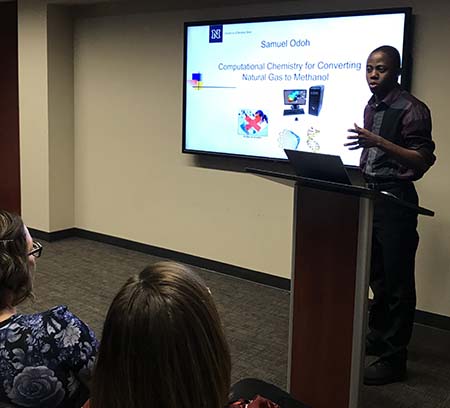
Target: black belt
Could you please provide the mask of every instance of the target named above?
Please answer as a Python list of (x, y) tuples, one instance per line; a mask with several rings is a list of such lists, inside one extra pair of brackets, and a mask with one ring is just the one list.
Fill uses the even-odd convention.
[(388, 180), (382, 181), (383, 180), (376, 181), (372, 179), (373, 180), (366, 181), (366, 184), (367, 188), (372, 189), (379, 190), (383, 190), (387, 188), (401, 186), (405, 186), (408, 184), (412, 183), (411, 181), (407, 180), (392, 180), (386, 181)]

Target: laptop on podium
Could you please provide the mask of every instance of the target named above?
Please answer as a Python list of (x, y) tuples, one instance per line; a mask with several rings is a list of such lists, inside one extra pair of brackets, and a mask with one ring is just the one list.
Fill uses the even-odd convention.
[(331, 182), (352, 185), (351, 179), (350, 178), (340, 156), (302, 151), (285, 149), (284, 150), (297, 176)]

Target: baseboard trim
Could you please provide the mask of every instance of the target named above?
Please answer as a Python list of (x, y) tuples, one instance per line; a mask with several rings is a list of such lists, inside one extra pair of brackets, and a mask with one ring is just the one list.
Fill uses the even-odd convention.
[(428, 312), (419, 310), (416, 310), (415, 317), (415, 323), (427, 326), (430, 326), (438, 329), (450, 331), (450, 317), (433, 313)]
[(74, 237), (78, 236), (77, 228), (72, 228), (59, 231), (51, 232), (46, 232), (31, 228), (28, 228), (30, 232), (31, 235), (37, 239), (44, 240), (48, 242), (51, 242), (67, 238)]
[(229, 264), (200, 257), (176, 251), (137, 242), (100, 233), (77, 228), (53, 232), (44, 232), (33, 229), (29, 229), (32, 236), (38, 239), (50, 242), (72, 237), (78, 237), (117, 246), (126, 249), (132, 250), (150, 255), (173, 260), (190, 265), (206, 269), (269, 286), (285, 290), (290, 290), (290, 279), (275, 276)]
[[(45, 232), (30, 228), (30, 232), (35, 238), (51, 242), (72, 237), (78, 237), (113, 245), (126, 249), (144, 253), (154, 256), (171, 259), (180, 262), (194, 266), (218, 272), (224, 274), (285, 290), (290, 290), (290, 280), (260, 272), (225, 263), (154, 246), (95, 232), (77, 228), (72, 228), (64, 230), (52, 232)], [(415, 317), (415, 323), (428, 326), (439, 329), (450, 331), (450, 317), (429, 312), (417, 310)]]

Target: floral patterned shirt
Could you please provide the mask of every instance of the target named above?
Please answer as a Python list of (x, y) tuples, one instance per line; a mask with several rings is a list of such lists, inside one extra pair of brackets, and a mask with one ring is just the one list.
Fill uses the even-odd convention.
[(2, 402), (12, 403), (20, 407), (32, 407), (59, 408), (81, 406), (88, 397), (88, 391), (85, 385), (81, 382), (79, 378), (89, 379), (98, 347), (98, 342), (92, 330), (84, 323), (69, 311), (66, 306), (58, 306), (44, 312), (28, 315), (17, 314), (0, 323), (0, 407)]

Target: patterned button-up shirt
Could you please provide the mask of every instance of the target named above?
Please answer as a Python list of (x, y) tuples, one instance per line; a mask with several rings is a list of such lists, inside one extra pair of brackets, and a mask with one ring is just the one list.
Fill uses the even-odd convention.
[[(377, 103), (374, 96), (369, 100), (364, 112), (364, 128), (369, 130), (400, 146), (418, 151), (430, 167), (435, 161), (437, 157), (433, 154), (435, 147), (431, 134), (431, 115), (427, 106), (409, 93), (396, 86), (381, 102)], [(360, 166), (366, 178), (373, 178), (383, 180), (408, 180), (413, 181), (419, 179), (424, 174), (404, 166), (377, 147), (363, 149), (360, 162)]]

